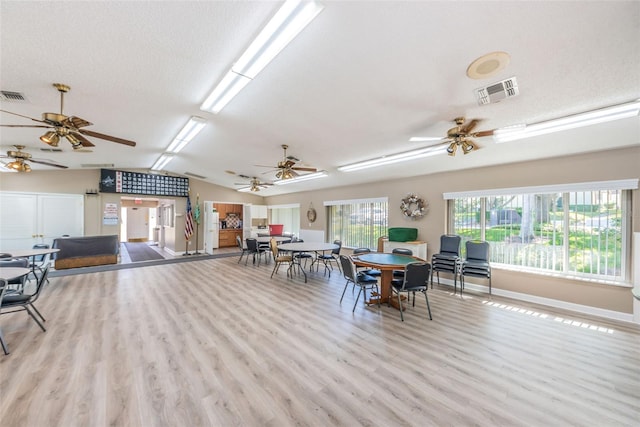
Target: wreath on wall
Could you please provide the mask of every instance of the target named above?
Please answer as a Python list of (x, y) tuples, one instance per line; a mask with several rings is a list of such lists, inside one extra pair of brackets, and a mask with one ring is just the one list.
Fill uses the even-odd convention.
[(407, 217), (413, 219), (417, 219), (422, 217), (426, 212), (428, 206), (425, 201), (414, 194), (410, 194), (401, 201), (400, 208), (403, 214)]

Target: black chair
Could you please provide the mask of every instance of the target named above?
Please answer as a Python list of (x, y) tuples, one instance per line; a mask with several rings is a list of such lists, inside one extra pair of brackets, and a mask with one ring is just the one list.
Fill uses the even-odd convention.
[[(430, 321), (432, 320), (432, 316), (427, 293), (429, 278), (431, 271), (431, 264), (424, 262), (416, 262), (414, 263), (410, 263), (405, 266), (405, 272), (403, 280), (392, 280), (392, 292), (397, 294), (399, 308), (401, 306), (401, 293), (406, 292), (409, 300), (411, 299), (409, 293), (414, 293), (413, 305), (415, 308), (415, 292), (422, 292), (425, 296)], [(400, 311), (402, 322), (404, 319), (402, 307)]]
[(346, 280), (345, 286), (340, 300), (340, 304), (342, 302), (344, 295), (349, 283), (352, 283), (360, 288), (353, 307), (352, 312), (354, 312), (358, 302), (361, 293), (364, 291), (364, 300), (367, 301), (366, 291), (368, 290), (375, 291), (378, 296), (378, 306), (380, 306), (380, 302), (378, 285), (378, 281), (375, 277), (360, 273), (356, 273), (355, 265), (352, 262), (350, 258), (344, 255), (340, 255), (339, 257), (342, 268), (342, 272)]
[(288, 278), (292, 272), (291, 270), (292, 266), (293, 258), (291, 254), (281, 254), (278, 249), (277, 241), (273, 237), (270, 241), (270, 248), (275, 264), (274, 268), (271, 274), (271, 278), (273, 277), (274, 273), (276, 273), (279, 268), (281, 264), (287, 263), (288, 265), (287, 274)]
[[(298, 252), (294, 254), (294, 258), (297, 260), (297, 264), (302, 267), (302, 260), (304, 260), (304, 264), (303, 268), (307, 268), (306, 267), (307, 262), (310, 258), (312, 261), (310, 268), (310, 272), (312, 268), (315, 261), (314, 256), (314, 255), (309, 253), (303, 252)], [(291, 243), (302, 243), (305, 241), (302, 239), (300, 239), (294, 236), (293, 236), (291, 240)]]
[[(28, 294), (17, 292), (11, 292), (7, 293), (3, 288), (3, 295), (0, 301), (0, 315), (8, 314), (20, 311), (26, 311), (31, 318), (39, 325), (43, 332), (47, 332), (42, 323), (43, 322), (47, 321), (37, 309), (34, 304), (37, 300), (46, 282), (50, 267), (46, 266), (38, 280), (36, 288), (33, 294)], [(2, 341), (2, 345), (5, 355), (9, 353), (3, 339)], [(42, 322), (36, 317), (36, 313), (42, 320)], [(8, 309), (11, 311), (4, 311), (4, 309)]]
[(239, 235), (236, 235), (236, 241), (237, 245), (241, 252), (240, 259), (239, 257), (238, 263), (239, 263), (246, 254), (248, 258), (248, 252), (249, 254), (248, 248), (246, 248), (243, 244), (241, 239)]
[(461, 295), (465, 287), (464, 277), (467, 276), (477, 277), (489, 280), (489, 294), (491, 295), (492, 291), (490, 258), (490, 247), (489, 242), (477, 240), (470, 240), (465, 243), (466, 249), (466, 258), (461, 264), (460, 272), (461, 284)]
[(432, 269), (431, 282), (431, 286), (433, 289), (433, 273), (435, 272), (437, 275), (438, 284), (440, 284), (439, 277), (439, 272), (443, 272), (452, 273), (454, 280), (454, 294), (456, 293), (457, 283), (458, 266), (460, 261), (460, 247), (461, 237), (458, 235), (442, 235), (440, 239), (440, 253), (433, 254), (431, 263)]
[[(363, 273), (372, 276), (376, 277), (380, 277), (381, 275), (381, 271), (377, 269), (365, 267), (356, 267), (356, 271), (359, 273)], [(367, 248), (357, 248), (353, 250), (353, 255), (366, 254), (371, 252), (371, 249)]]
[[(407, 248), (394, 248), (392, 251), (393, 254), (397, 254), (404, 255), (413, 256), (413, 251)], [(402, 279), (404, 276), (404, 270), (393, 270), (393, 278), (396, 279)]]
[[(28, 268), (30, 264), (27, 258), (17, 258), (16, 259), (4, 260), (0, 260), (0, 267), (11, 267)], [(8, 291), (10, 290), (22, 292), (27, 278), (29, 274), (16, 278), (7, 281), (7, 287)]]
[[(6, 280), (4, 279), (0, 279), (0, 311), (1, 309), (1, 302), (4, 297), (7, 286), (8, 285)], [(9, 354), (8, 348), (4, 340), (4, 339), (1, 328), (0, 329), (0, 344), (2, 347), (4, 354), (7, 355)]]
[(323, 262), (325, 269), (325, 273), (329, 270), (329, 278), (333, 267), (331, 263), (335, 262), (338, 267), (339, 271), (342, 272), (339, 260), (340, 253), (342, 245), (342, 240), (334, 240), (333, 243), (339, 246), (332, 250), (330, 254), (320, 254), (316, 256), (315, 262), (320, 263), (318, 262)]
[[(255, 265), (256, 259), (256, 255), (258, 259), (258, 267), (260, 264), (260, 260), (263, 255), (266, 255), (266, 253), (258, 244), (257, 239), (253, 238), (246, 238), (247, 252), (247, 256), (245, 260), (245, 264), (246, 266), (250, 253), (253, 257), (253, 262)], [(266, 263), (266, 258), (265, 261)]]
[[(34, 277), (36, 268), (41, 274), (44, 268), (50, 261), (50, 254), (44, 254), (40, 255), (33, 256), (29, 268), (31, 268), (33, 272)], [(34, 244), (31, 249), (50, 249), (50, 245), (46, 244)], [(37, 276), (36, 279), (37, 281)]]

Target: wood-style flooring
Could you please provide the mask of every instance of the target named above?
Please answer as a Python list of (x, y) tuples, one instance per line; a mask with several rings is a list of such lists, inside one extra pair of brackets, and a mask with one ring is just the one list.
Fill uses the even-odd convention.
[(0, 316), (0, 324), (12, 354), (0, 357), (0, 425), (7, 426), (401, 426), (640, 426), (640, 327), (607, 320), (484, 295), (454, 296), (448, 286), (428, 291), (434, 320), (429, 322), (424, 299), (418, 296), (415, 308), (409, 307), (402, 323), (398, 311), (386, 306), (365, 307), (361, 302), (352, 314), (354, 297), (349, 286), (343, 302), (339, 302), (345, 281), (336, 270), (328, 280), (321, 272), (310, 274), (308, 284), (299, 277), (287, 278), (284, 267), (270, 280), (272, 264), (258, 266), (237, 264), (234, 257), (52, 278), (36, 305), (47, 319), (45, 334), (24, 312)]

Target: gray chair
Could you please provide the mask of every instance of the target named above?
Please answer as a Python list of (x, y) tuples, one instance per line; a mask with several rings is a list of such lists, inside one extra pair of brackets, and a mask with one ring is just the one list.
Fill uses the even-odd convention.
[[(31, 258), (31, 262), (29, 268), (31, 268), (34, 276), (35, 276), (35, 272), (36, 268), (41, 274), (44, 268), (50, 261), (50, 254), (44, 254), (42, 255), (36, 255)], [(31, 249), (49, 249), (51, 245), (45, 244), (34, 244)]]
[[(424, 262), (416, 262), (414, 263), (410, 263), (405, 266), (405, 272), (403, 280), (392, 280), (392, 292), (397, 295), (399, 307), (402, 307), (401, 302), (401, 293), (406, 292), (410, 301), (410, 293), (414, 293), (413, 305), (415, 308), (415, 292), (421, 292), (424, 294), (430, 320), (432, 320), (432, 316), (427, 293), (429, 278), (431, 271), (431, 264)], [(404, 321), (403, 310), (400, 308), (401, 320)]]
[(490, 247), (489, 242), (477, 240), (470, 240), (465, 243), (466, 249), (466, 258), (461, 264), (460, 272), (461, 286), (461, 295), (464, 289), (465, 284), (464, 280), (465, 276), (480, 277), (478, 278), (488, 279), (489, 283), (489, 294), (491, 295), (492, 291), (490, 258)]
[(339, 260), (340, 253), (342, 245), (342, 240), (334, 240), (333, 243), (339, 246), (332, 250), (330, 254), (318, 254), (314, 262), (318, 263), (321, 262), (324, 264), (325, 270), (325, 274), (328, 270), (329, 274), (329, 278), (333, 268), (332, 263), (335, 263), (338, 267), (339, 271), (341, 271), (341, 266)]
[[(29, 268), (30, 262), (25, 258), (15, 258), (17, 259), (4, 260), (0, 260), (0, 267), (10, 267)], [(8, 280), (7, 285), (7, 289), (21, 292), (24, 287), (27, 278), (30, 273), (15, 279)]]
[[(341, 303), (349, 283), (359, 286), (359, 291), (352, 310), (354, 312), (358, 302), (361, 293), (364, 291), (364, 300), (367, 300), (366, 290), (375, 291), (379, 296), (378, 282), (377, 278), (361, 273), (356, 273), (355, 266), (349, 257), (341, 254), (339, 257), (342, 269), (342, 272), (346, 280), (345, 286), (339, 303)], [(378, 306), (380, 306), (380, 298), (378, 298)]]
[(457, 283), (458, 267), (460, 260), (460, 249), (461, 237), (458, 235), (442, 235), (440, 239), (440, 253), (433, 254), (431, 264), (432, 268), (431, 283), (431, 288), (433, 288), (433, 273), (435, 272), (437, 275), (438, 284), (440, 284), (439, 277), (439, 272), (445, 272), (453, 274), (454, 284), (454, 293), (456, 293)]
[[(0, 279), (0, 312), (1, 310), (1, 302), (4, 297), (5, 293), (7, 289), (7, 281), (4, 279)], [(1, 328), (0, 329), (0, 344), (2, 347), (4, 354), (7, 355), (9, 354), (8, 348), (4, 340), (4, 339)]]
[[(372, 276), (376, 277), (380, 277), (381, 275), (381, 271), (377, 269), (365, 267), (360, 268), (356, 266), (356, 271), (359, 273), (363, 273)], [(353, 255), (365, 254), (373, 252), (368, 248), (357, 248), (353, 250)]]
[[(4, 288), (3, 291), (4, 295), (0, 301), (0, 315), (14, 313), (20, 311), (26, 311), (29, 316), (39, 325), (43, 332), (47, 332), (42, 323), (47, 321), (37, 309), (34, 304), (39, 297), (47, 279), (50, 267), (46, 266), (42, 274), (38, 279), (36, 288), (33, 294), (28, 294), (17, 292), (6, 292)], [(9, 353), (3, 339), (2, 341), (2, 345), (5, 355)], [(36, 316), (36, 314), (42, 319), (42, 322)], [(6, 308), (10, 311), (5, 311)]]
[(239, 235), (236, 235), (236, 241), (237, 245), (241, 252), (240, 258), (239, 259), (237, 263), (239, 263), (246, 254), (248, 258), (248, 252), (249, 254), (248, 248), (243, 245), (242, 240)]
[[(310, 253), (304, 252), (298, 252), (294, 254), (294, 257), (297, 261), (298, 266), (302, 266), (302, 260), (304, 260), (304, 265), (303, 267), (306, 268), (307, 261), (311, 259), (312, 261), (310, 266), (310, 270), (311, 272), (314, 262), (315, 262), (314, 255)], [(300, 239), (294, 236), (293, 236), (291, 240), (291, 243), (302, 243), (305, 241), (302, 239)]]
[[(411, 249), (405, 248), (394, 248), (392, 251), (393, 254), (397, 254), (404, 255), (413, 256), (413, 253)], [(396, 279), (400, 279), (404, 277), (404, 270), (393, 270), (393, 278)]]
[(266, 261), (266, 256), (267, 252), (263, 248), (258, 245), (257, 239), (253, 238), (246, 238), (247, 252), (247, 256), (245, 260), (245, 264), (246, 266), (250, 254), (253, 256), (253, 263), (256, 264), (256, 256), (258, 260), (258, 267), (260, 264), (261, 256), (265, 255), (265, 263)]

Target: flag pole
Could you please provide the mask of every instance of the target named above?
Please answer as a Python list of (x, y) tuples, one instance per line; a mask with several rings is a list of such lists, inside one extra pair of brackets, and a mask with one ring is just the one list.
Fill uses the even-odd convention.
[(194, 254), (199, 256), (200, 252), (198, 250), (198, 235), (200, 219), (200, 209), (199, 194), (197, 194), (196, 205), (194, 211), (194, 220), (196, 224), (196, 245)]

